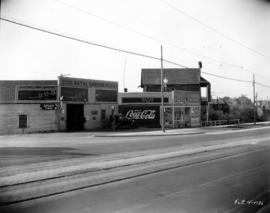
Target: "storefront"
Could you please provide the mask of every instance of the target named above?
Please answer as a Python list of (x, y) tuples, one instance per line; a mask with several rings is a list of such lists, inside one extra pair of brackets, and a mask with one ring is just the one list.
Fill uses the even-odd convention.
[[(195, 127), (200, 125), (200, 92), (180, 91), (173, 91), (171, 92), (164, 92), (164, 115), (165, 127), (168, 128)], [(118, 101), (119, 103), (119, 112), (126, 117), (134, 120), (136, 126), (151, 127), (160, 127), (161, 115), (162, 110), (161, 105), (161, 93), (157, 92), (145, 92), (141, 93), (119, 93)]]
[(111, 115), (118, 113), (117, 101), (118, 89), (118, 82), (75, 78), (61, 77), (60, 75), (59, 80), (59, 97), (60, 103), (59, 126), (60, 131), (72, 131), (93, 130), (100, 129), (109, 128), (110, 124), (109, 120)]
[(172, 98), (172, 103), (168, 104), (170, 105), (165, 105), (164, 114), (165, 127), (173, 128), (192, 127), (200, 126), (200, 93), (196, 92), (186, 91), (172, 91), (171, 94)]

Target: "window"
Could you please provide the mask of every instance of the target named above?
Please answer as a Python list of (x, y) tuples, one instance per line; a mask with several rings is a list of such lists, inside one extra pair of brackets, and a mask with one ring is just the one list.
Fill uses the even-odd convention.
[(106, 118), (106, 110), (105, 109), (101, 109), (101, 120), (105, 120)]
[(18, 93), (18, 100), (27, 100), (25, 101), (34, 100), (55, 100), (57, 99), (56, 90), (56, 89), (47, 90), (43, 89), (45, 90), (19, 90)]
[(27, 128), (27, 115), (23, 114), (19, 115), (19, 128)]
[(96, 102), (117, 102), (117, 95), (118, 91), (116, 90), (107, 90), (97, 89), (96, 92)]
[(72, 101), (87, 102), (88, 100), (88, 89), (84, 88), (75, 88), (65, 87), (61, 87), (61, 96), (63, 96), (63, 101)]

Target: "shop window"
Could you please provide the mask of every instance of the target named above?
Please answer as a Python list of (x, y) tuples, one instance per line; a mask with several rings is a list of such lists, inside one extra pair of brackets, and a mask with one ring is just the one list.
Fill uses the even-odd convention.
[(106, 110), (105, 109), (101, 109), (101, 120), (105, 120), (106, 118)]
[(116, 90), (105, 90), (97, 89), (96, 92), (96, 102), (117, 102), (117, 97), (118, 91)]
[(19, 115), (19, 128), (27, 128), (27, 115), (26, 114), (23, 114)]

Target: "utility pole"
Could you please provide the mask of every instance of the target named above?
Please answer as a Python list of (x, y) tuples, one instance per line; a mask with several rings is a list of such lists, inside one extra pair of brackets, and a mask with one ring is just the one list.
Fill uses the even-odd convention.
[(0, 18), (1, 16), (1, 6), (2, 0), (0, 0)]
[(163, 78), (163, 48), (161, 45), (161, 123), (162, 131), (165, 132), (164, 123), (164, 93)]
[(254, 110), (254, 126), (256, 123), (256, 102), (255, 87), (255, 75), (253, 72), (253, 96)]
[(123, 89), (125, 93), (127, 89), (126, 90), (125, 84), (125, 80), (126, 70), (127, 58), (125, 58), (124, 63), (123, 77)]
[(173, 90), (171, 91), (172, 95), (172, 116), (173, 128), (175, 128), (175, 90)]

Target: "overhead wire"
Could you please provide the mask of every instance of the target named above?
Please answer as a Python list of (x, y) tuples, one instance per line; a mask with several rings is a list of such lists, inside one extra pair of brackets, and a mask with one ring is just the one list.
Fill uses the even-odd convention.
[(71, 40), (78, 41), (76, 42), (84, 43), (99, 47), (125, 53), (139, 56), (152, 59), (159, 60), (160, 60), (160, 58), (153, 56), (148, 55), (140, 53), (122, 49), (109, 46), (103, 44), (95, 43), (97, 42), (92, 42), (79, 38), (75, 38), (77, 37), (62, 34), (48, 30), (37, 27), (27, 24), (23, 23), (13, 20), (2, 17), (0, 17), (1, 20), (17, 25), (34, 30), (35, 30), (49, 34), (64, 38)]
[(270, 88), (270, 86), (257, 82), (254, 83), (260, 86)]
[[(188, 49), (181, 47), (176, 44), (170, 42), (164, 41), (151, 35), (149, 35), (133, 29), (124, 25), (108, 19), (101, 16), (93, 13), (85, 9), (79, 7), (72, 4), (67, 3), (61, 0), (55, 0), (59, 3), (67, 7), (69, 7), (80, 12), (96, 18), (100, 20), (110, 24), (121, 28), (141, 36), (154, 41), (158, 42), (159, 44), (162, 43), (166, 45), (170, 46), (186, 53), (204, 58), (219, 64), (220, 65), (225, 65), (238, 69), (242, 71), (244, 70), (253, 73), (253, 72), (249, 70), (242, 66), (233, 64), (222, 60), (207, 56)], [(265, 77), (262, 78), (266, 79)]]
[(234, 78), (228, 77), (223, 76), (210, 73), (202, 71), (201, 72), (203, 73), (207, 75), (208, 75), (224, 79), (231, 80), (235, 81), (248, 83), (252, 83), (252, 81), (238, 79)]
[[(71, 36), (66, 35), (55, 32), (30, 25), (6, 18), (2, 17), (0, 17), (0, 19), (6, 22), (14, 24), (23, 27), (38, 31), (56, 36), (75, 41), (82, 43), (84, 43), (95, 46), (107, 49), (124, 53), (152, 59), (157, 60), (161, 60), (161, 59), (157, 57), (144, 54), (128, 50), (125, 50), (118, 48), (113, 47), (98, 43), (92, 42)], [(243, 80), (214, 74), (203, 71), (201, 72), (204, 73), (204, 74), (224, 79), (247, 83), (252, 83), (252, 81)], [(164, 62), (178, 66), (184, 68), (188, 68), (188, 67), (183, 65), (167, 59), (163, 59)], [(256, 82), (258, 85), (270, 88), (270, 86)]]
[(76, 6), (65, 2), (60, 0), (54, 0), (61, 4), (76, 10), (80, 12), (96, 18), (110, 24), (121, 28), (131, 32), (139, 35), (148, 39), (153, 40), (157, 42), (162, 43), (161, 40), (158, 39), (153, 36), (143, 33), (126, 26), (116, 22), (110, 20), (99, 15), (93, 13), (87, 10)]
[(207, 24), (206, 24), (197, 18), (194, 17), (186, 12), (182, 10), (181, 10), (167, 1), (165, 0), (160, 0), (162, 3), (166, 5), (172, 9), (185, 16), (191, 19), (201, 25), (208, 29), (225, 38), (243, 47), (256, 54), (269, 60), (270, 60), (270, 56), (264, 54), (256, 50), (233, 38), (218, 30), (211, 26)]

